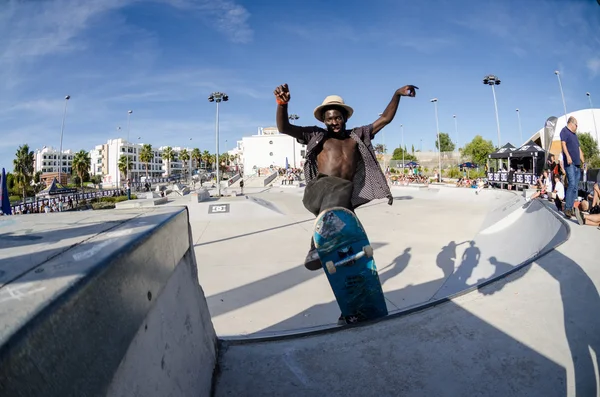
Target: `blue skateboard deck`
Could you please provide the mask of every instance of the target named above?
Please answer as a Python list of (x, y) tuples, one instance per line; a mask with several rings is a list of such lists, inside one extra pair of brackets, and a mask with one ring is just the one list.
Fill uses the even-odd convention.
[(378, 274), (373, 257), (373, 250), (363, 227), (354, 213), (342, 207), (336, 207), (322, 212), (315, 220), (314, 237), (314, 242), (324, 270), (335, 296), (341, 311), (343, 319), (348, 323), (355, 323), (379, 318), (388, 315), (387, 307)]

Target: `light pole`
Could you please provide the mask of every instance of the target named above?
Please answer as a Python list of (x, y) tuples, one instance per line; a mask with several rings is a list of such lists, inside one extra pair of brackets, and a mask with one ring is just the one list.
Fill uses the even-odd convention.
[(520, 145), (522, 145), (524, 144), (522, 136), (522, 129), (520, 116), (520, 112), (518, 108), (516, 110), (518, 121), (520, 135), (520, 139), (521, 143)]
[(442, 170), (441, 165), (441, 144), (440, 139), (439, 124), (437, 106), (438, 98), (434, 98), (429, 101), (433, 103), (434, 103), (435, 114), (436, 122), (436, 126), (438, 146), (438, 154), (439, 152), (438, 159), (439, 164), (438, 173), (438, 182), (441, 182), (441, 174)]
[(61, 185), (62, 185), (61, 177), (62, 171), (62, 166), (63, 162), (62, 155), (62, 149), (63, 135), (66, 116), (67, 110), (67, 105), (70, 98), (70, 95), (66, 95), (68, 96), (65, 96), (65, 103), (63, 116), (61, 128), (60, 144), (59, 151), (59, 161), (58, 176), (58, 180)]
[(496, 85), (500, 85), (501, 81), (500, 80), (497, 76), (493, 75), (487, 75), (489, 76), (485, 76), (483, 80), (483, 84), (488, 85), (490, 85), (492, 89), (495, 109), (497, 127), (498, 141), (498, 148), (502, 147), (500, 143), (501, 139), (500, 128), (499, 121), (497, 105), (495, 90), (494, 86)]
[(402, 171), (404, 175), (405, 161), (405, 156), (404, 141), (403, 124), (400, 125), (401, 129), (401, 137), (402, 141), (401, 145), (402, 151), (402, 165), (403, 163)]
[(216, 167), (217, 197), (221, 197), (220, 188), (219, 163), (219, 103), (222, 101), (228, 101), (228, 95), (224, 93), (218, 92), (213, 92), (208, 98), (208, 102), (216, 102), (216, 155), (215, 159)]
[(565, 99), (561, 81), (560, 76), (560, 72), (557, 70), (554, 72), (558, 79), (559, 85), (560, 90), (563, 104), (565, 117), (565, 123), (567, 123), (567, 111)]
[[(129, 109), (127, 117), (127, 145), (129, 146), (130, 127), (130, 117), (133, 111)], [(127, 149), (127, 178), (126, 176), (128, 187), (128, 191), (130, 187), (130, 183), (129, 179), (130, 177), (129, 162), (129, 147)]]
[(456, 115), (453, 115), (454, 122), (455, 126), (456, 146), (457, 150), (456, 149), (457, 155), (457, 165), (460, 161), (459, 148), (459, 141), (457, 123), (457, 119)]
[(598, 139), (598, 131), (595, 117), (592, 103), (591, 94), (588, 92), (586, 92), (586, 96), (588, 97), (590, 105), (590, 110), (592, 113), (594, 124), (596, 136), (596, 141), (597, 145), (600, 144), (600, 142)]
[[(296, 139), (294, 137), (293, 140), (293, 164), (294, 164), (293, 168), (296, 168), (296, 158), (295, 143)], [(296, 114), (291, 114), (290, 116), (289, 114), (289, 119), (292, 124), (294, 124), (294, 121), (299, 119), (299, 116)]]

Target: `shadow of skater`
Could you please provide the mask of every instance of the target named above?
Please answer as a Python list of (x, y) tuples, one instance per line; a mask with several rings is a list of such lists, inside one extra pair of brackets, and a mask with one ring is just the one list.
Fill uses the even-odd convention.
[(450, 241), (447, 246), (444, 246), (436, 258), (436, 263), (438, 267), (442, 270), (444, 274), (444, 278), (448, 278), (454, 272), (456, 256), (456, 248), (461, 245), (467, 242), (467, 241), (462, 242), (457, 244), (455, 241)]
[(410, 252), (411, 248), (409, 247), (404, 250), (404, 252), (393, 260), (391, 264), (380, 270), (389, 269), (383, 273), (379, 273), (380, 281), (382, 285), (387, 281), (401, 273), (407, 266), (410, 260), (411, 256)]
[[(600, 296), (594, 283), (578, 264), (560, 252), (554, 250), (534, 262), (554, 278), (559, 283), (562, 302), (563, 306), (564, 328), (571, 355), (574, 368), (574, 393), (568, 395), (581, 396), (597, 396), (596, 378), (597, 377), (596, 368), (600, 368), (599, 360), (600, 356), (600, 315)], [(504, 279), (483, 288), (479, 292), (489, 296), (501, 290), (507, 284), (513, 282), (527, 274), (532, 266), (527, 266)], [(502, 262), (497, 261), (495, 257), (491, 257), (490, 261), (496, 268), (495, 274), (504, 273), (510, 265)]]
[[(576, 396), (597, 396), (596, 368), (600, 368), (600, 331), (600, 296), (594, 283), (578, 264), (558, 251), (553, 251), (536, 261), (539, 265), (559, 282), (564, 314), (564, 321), (565, 331), (572, 357), (574, 367), (575, 385)], [(593, 350), (594, 357), (589, 350)]]
[(457, 283), (462, 285), (467, 286), (467, 281), (470, 277), (474, 269), (478, 264), (480, 259), (481, 253), (479, 248), (475, 246), (475, 242), (470, 240), (469, 245), (470, 245), (464, 252), (461, 259), (461, 263), (456, 272), (455, 275)]

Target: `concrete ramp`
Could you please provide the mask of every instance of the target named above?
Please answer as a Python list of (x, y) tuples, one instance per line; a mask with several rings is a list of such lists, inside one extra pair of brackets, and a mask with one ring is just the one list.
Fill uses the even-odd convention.
[(141, 210), (115, 210), (15, 216), (0, 228), (0, 321), (0, 396), (170, 396), (206, 396), (210, 394), (213, 371), (216, 361), (216, 337), (204, 295), (197, 281), (197, 268), (186, 210), (180, 207)]
[(518, 196), (490, 212), (484, 223), (480, 232), (470, 241), (455, 243), (468, 245), (461, 258), (457, 258), (458, 266), (451, 275), (433, 297), (432, 301), (438, 300), (482, 286), (511, 272), (545, 254), (558, 245), (567, 240), (569, 233), (568, 227), (541, 201), (535, 200), (526, 204), (522, 198)]

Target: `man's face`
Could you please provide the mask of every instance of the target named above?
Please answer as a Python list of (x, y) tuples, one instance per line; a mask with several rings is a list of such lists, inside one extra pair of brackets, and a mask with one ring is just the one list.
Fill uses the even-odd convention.
[(578, 123), (577, 120), (574, 121), (568, 124), (568, 127), (571, 131), (575, 133), (576, 132), (578, 127)]
[(324, 116), (324, 122), (329, 132), (338, 133), (345, 129), (345, 120), (343, 114), (339, 110), (335, 109), (330, 109), (325, 112), (323, 116)]

